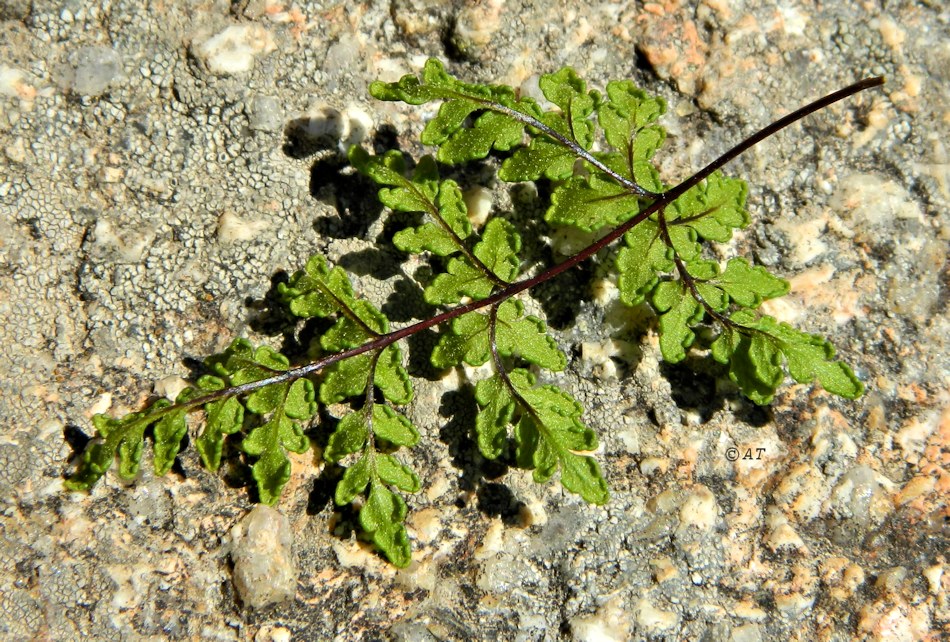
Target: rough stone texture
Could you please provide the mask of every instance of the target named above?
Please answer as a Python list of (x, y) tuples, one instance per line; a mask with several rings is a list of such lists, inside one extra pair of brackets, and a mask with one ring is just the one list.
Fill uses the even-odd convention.
[[(941, 2), (600, 2), (415, 2), (88, 2), (0, 2), (0, 551), (0, 636), (11, 639), (495, 639), (916, 640), (950, 635), (947, 573), (950, 413), (948, 409), (947, 214), (950, 197), (950, 32)], [(575, 394), (604, 442), (599, 457), (614, 495), (605, 507), (588, 507), (553, 483), (535, 486), (527, 473), (485, 465), (471, 440), (472, 394), (455, 373), (443, 381), (425, 365), (424, 340), (410, 346), (410, 367), (418, 376), (411, 414), (424, 440), (409, 456), (425, 485), (409, 502), (415, 563), (398, 572), (349, 535), (350, 514), (336, 514), (318, 451), (297, 457), (279, 509), (290, 520), (300, 577), (294, 599), (263, 610), (247, 609), (237, 598), (222, 540), (252, 508), (239, 461), (219, 475), (202, 470), (192, 447), (165, 478), (146, 471), (129, 487), (111, 473), (89, 495), (64, 493), (61, 480), (95, 412), (136, 410), (166, 376), (188, 375), (189, 360), (213, 354), (237, 334), (279, 345), (282, 331), (261, 312), (274, 276), (298, 268), (315, 251), (353, 272), (356, 288), (402, 324), (422, 313), (412, 275), (419, 266), (390, 249), (384, 216), (369, 185), (340, 168), (338, 135), (419, 153), (417, 136), (432, 109), (372, 102), (366, 83), (419, 69), (427, 55), (450, 59), (450, 70), (472, 81), (500, 81), (536, 92), (537, 75), (570, 64), (594, 85), (627, 76), (668, 99), (670, 138), (658, 157), (667, 182), (686, 176), (749, 132), (807, 100), (873, 73), (887, 75), (888, 85), (820, 113), (752, 150), (728, 169), (750, 180), (753, 224), (730, 248), (790, 278), (793, 292), (768, 311), (807, 330), (827, 335), (869, 386), (865, 398), (848, 403), (807, 386), (787, 385), (768, 409), (745, 402), (706, 354), (693, 354), (688, 368), (661, 363), (650, 315), (621, 307), (607, 271), (591, 266), (539, 289), (535, 306), (551, 319), (572, 363), (550, 380)], [(537, 189), (500, 186), (491, 197), (496, 210), (527, 226), (540, 217)], [(529, 262), (551, 260), (544, 239), (526, 239)], [(493, 187), (486, 170), (463, 174), (464, 188)], [(554, 231), (549, 242), (559, 252), (579, 240)], [(751, 458), (727, 459), (730, 446)]]

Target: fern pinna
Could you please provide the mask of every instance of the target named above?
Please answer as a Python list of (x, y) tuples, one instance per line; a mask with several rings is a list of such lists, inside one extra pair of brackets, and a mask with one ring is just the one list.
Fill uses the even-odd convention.
[[(417, 105), (440, 100), (438, 115), (426, 125), (420, 140), (437, 151), (420, 159), (409, 173), (405, 156), (397, 150), (373, 156), (359, 146), (349, 149), (350, 163), (380, 186), (378, 199), (393, 211), (424, 214), (423, 224), (396, 232), (392, 243), (403, 252), (436, 255), (444, 269), (423, 284), (425, 300), (436, 310), (432, 317), (393, 331), (383, 312), (355, 294), (345, 272), (316, 255), (278, 291), (283, 304), (300, 319), (327, 318), (332, 322), (314, 346), (320, 358), (297, 368), (275, 350), (236, 339), (224, 353), (206, 360), (207, 372), (171, 402), (163, 399), (123, 417), (94, 416), (96, 432), (67, 487), (89, 489), (118, 458), (122, 478), (138, 475), (146, 429), (151, 428), (155, 471), (168, 472), (188, 431), (187, 414), (201, 409), (205, 416), (195, 442), (203, 464), (211, 470), (219, 468), (225, 436), (241, 432), (261, 503), (275, 504), (291, 473), (287, 451), (304, 452), (311, 446), (303, 427), (322, 407), (347, 408), (329, 439), (323, 458), (346, 465), (334, 496), (338, 506), (360, 501), (359, 526), (395, 566), (410, 563), (410, 540), (404, 524), (408, 507), (401, 494), (419, 490), (420, 478), (394, 453), (419, 442), (420, 432), (400, 411), (414, 396), (398, 342), (424, 329), (440, 325), (442, 333), (429, 358), (438, 369), (489, 364), (491, 374), (473, 383), (478, 410), (474, 428), (480, 453), (492, 460), (511, 452), (513, 462), (542, 482), (558, 473), (562, 487), (595, 505), (608, 501), (608, 488), (596, 460), (587, 453), (597, 448), (597, 435), (582, 421), (583, 407), (565, 391), (539, 382), (545, 370), (562, 371), (568, 361), (542, 319), (525, 314), (521, 294), (571, 268), (623, 237), (614, 263), (621, 301), (631, 306), (647, 303), (656, 311), (663, 359), (682, 362), (701, 328), (713, 326), (719, 331), (707, 348), (745, 395), (757, 404), (768, 404), (788, 373), (799, 383), (817, 382), (828, 391), (852, 399), (862, 394), (863, 386), (824, 338), (802, 332), (757, 311), (762, 301), (786, 294), (789, 283), (740, 257), (722, 264), (710, 258), (709, 243), (722, 243), (749, 224), (745, 182), (720, 174), (719, 167), (756, 143), (809, 113), (884, 81), (873, 77), (827, 96), (764, 128), (682, 183), (666, 186), (652, 160), (666, 136), (658, 121), (666, 105), (628, 81), (609, 82), (604, 93), (590, 90), (570, 67), (539, 79), (546, 106), (505, 86), (463, 83), (445, 72), (441, 62), (429, 60), (420, 77), (409, 75), (394, 83), (373, 82), (369, 91), (377, 98)], [(550, 180), (553, 186), (545, 219), (551, 225), (574, 226), (600, 239), (570, 258), (539, 273), (525, 277), (518, 229), (502, 217), (491, 218), (477, 231), (471, 223), (459, 184), (441, 177), (440, 167), (482, 159), (496, 151), (502, 158), (497, 177), (508, 182)]]

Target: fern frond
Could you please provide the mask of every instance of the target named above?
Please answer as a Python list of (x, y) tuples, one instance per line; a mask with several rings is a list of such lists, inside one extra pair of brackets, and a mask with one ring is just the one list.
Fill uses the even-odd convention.
[[(870, 78), (827, 96), (767, 126), (678, 185), (665, 185), (653, 160), (667, 136), (658, 122), (666, 103), (624, 80), (607, 83), (605, 94), (590, 88), (570, 67), (541, 77), (539, 86), (548, 104), (542, 106), (506, 86), (460, 82), (440, 62), (429, 60), (418, 78), (409, 74), (395, 83), (372, 83), (374, 97), (417, 105), (440, 100), (439, 114), (426, 125), (421, 142), (438, 147), (413, 167), (401, 151), (372, 155), (357, 146), (349, 150), (350, 163), (379, 186), (378, 199), (390, 210), (423, 215), (422, 222), (394, 232), (393, 243), (400, 251), (432, 257), (432, 276), (423, 283), (425, 301), (440, 308), (430, 317), (394, 330), (384, 312), (356, 294), (347, 273), (317, 255), (277, 289), (279, 301), (298, 319), (327, 318), (311, 349), (317, 360), (297, 366), (274, 349), (236, 338), (227, 350), (204, 361), (208, 371), (171, 402), (163, 399), (122, 417), (93, 416), (97, 434), (85, 450), (66, 488), (87, 491), (119, 459), (119, 476), (130, 480), (139, 474), (148, 433), (152, 433), (154, 470), (162, 475), (172, 467), (188, 431), (187, 414), (203, 410), (204, 422), (195, 442), (203, 464), (212, 471), (220, 467), (226, 438), (232, 434), (248, 459), (261, 503), (275, 504), (292, 473), (288, 452), (304, 453), (311, 447), (305, 427), (319, 415), (340, 415), (323, 453), (325, 461), (345, 467), (333, 496), (338, 506), (358, 502), (360, 529), (394, 565), (404, 567), (411, 562), (411, 538), (405, 524), (408, 507), (402, 494), (420, 490), (420, 477), (401, 460), (400, 448), (416, 447), (422, 436), (400, 409), (413, 400), (413, 385), (398, 342), (435, 325), (443, 332), (428, 358), (436, 368), (489, 365), (481, 380), (472, 382), (478, 410), (474, 428), (480, 452), (489, 459), (507, 457), (542, 483), (558, 475), (563, 488), (596, 505), (608, 501), (607, 483), (592, 453), (599, 447), (596, 433), (583, 422), (583, 408), (570, 394), (543, 381), (547, 371), (562, 371), (569, 361), (542, 317), (526, 314), (522, 297), (535, 286), (562, 274), (623, 237), (615, 262), (620, 300), (630, 306), (648, 304), (657, 313), (660, 350), (666, 361), (681, 362), (708, 324), (719, 330), (708, 348), (725, 373), (754, 403), (769, 403), (788, 374), (801, 383), (817, 382), (828, 391), (850, 399), (862, 395), (863, 385), (825, 339), (799, 330), (756, 311), (763, 301), (788, 293), (788, 282), (738, 256), (721, 265), (709, 249), (750, 224), (745, 182), (722, 175), (719, 168), (747, 148), (807, 114), (884, 81)], [(502, 215), (491, 218), (478, 230), (469, 219), (461, 185), (441, 175), (442, 166), (475, 160), (503, 152), (498, 177), (506, 182), (554, 180), (544, 221), (597, 234), (600, 238), (573, 256), (534, 275), (522, 276), (522, 233)]]

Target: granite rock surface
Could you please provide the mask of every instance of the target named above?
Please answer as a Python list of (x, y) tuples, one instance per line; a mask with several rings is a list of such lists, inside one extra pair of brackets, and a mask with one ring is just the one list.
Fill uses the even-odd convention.
[[(950, 380), (947, 249), (950, 238), (950, 16), (942, 2), (594, 1), (584, 4), (532, 0), (344, 2), (33, 1), (0, 3), (0, 637), (5, 639), (400, 640), (937, 640), (950, 635), (950, 507)], [(624, 310), (606, 273), (590, 266), (541, 289), (533, 306), (546, 313), (572, 363), (551, 380), (579, 398), (603, 445), (598, 455), (613, 494), (606, 507), (587, 506), (554, 483), (535, 486), (528, 473), (486, 465), (470, 437), (473, 395), (460, 372), (442, 379), (415, 356), (416, 398), (409, 412), (424, 438), (410, 455), (424, 488), (409, 501), (414, 564), (398, 571), (353, 536), (323, 480), (319, 448), (294, 458), (294, 472), (274, 515), (255, 513), (239, 464), (211, 475), (190, 447), (167, 476), (155, 477), (148, 465), (130, 486), (110, 472), (89, 494), (65, 492), (63, 478), (91, 430), (91, 414), (135, 411), (148, 397), (175, 389), (194, 363), (241, 335), (279, 347), (284, 338), (264, 314), (271, 283), (318, 251), (351, 272), (356, 288), (401, 324), (423, 315), (412, 269), (390, 245), (384, 214), (368, 186), (342, 167), (341, 150), (361, 141), (423, 154), (417, 135), (433, 110), (372, 101), (366, 85), (416, 71), (432, 55), (467, 81), (506, 83), (536, 93), (538, 76), (570, 64), (594, 86), (627, 77), (667, 99), (669, 140), (658, 158), (667, 182), (687, 176), (740, 138), (804, 102), (868, 75), (886, 75), (887, 85), (815, 115), (760, 145), (727, 168), (749, 181), (753, 224), (728, 248), (790, 279), (793, 291), (768, 312), (831, 340), (868, 386), (855, 403), (791, 382), (765, 409), (745, 401), (702, 353), (682, 367), (662, 363), (652, 320)], [(493, 183), (490, 168), (465, 174), (477, 206), (522, 222), (540, 215), (536, 192)], [(583, 240), (554, 231), (532, 242), (539, 259), (567, 251)], [(275, 575), (273, 591), (254, 592), (262, 568)]]

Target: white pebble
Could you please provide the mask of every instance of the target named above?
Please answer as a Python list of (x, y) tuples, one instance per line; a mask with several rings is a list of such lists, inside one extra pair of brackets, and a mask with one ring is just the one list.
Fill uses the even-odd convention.
[(202, 61), (212, 73), (223, 75), (231, 75), (250, 71), (258, 55), (270, 53), (277, 48), (271, 33), (259, 25), (254, 24), (232, 25), (197, 45), (192, 51)]
[(226, 245), (244, 241), (249, 241), (255, 238), (262, 232), (268, 228), (267, 222), (262, 221), (242, 219), (232, 212), (226, 211), (221, 216), (218, 222), (217, 237), (219, 242)]
[(73, 79), (70, 88), (77, 94), (89, 96), (98, 96), (104, 93), (121, 75), (121, 59), (117, 52), (108, 47), (100, 46), (91, 46), (80, 49), (77, 53)]
[(706, 487), (702, 485), (695, 485), (680, 507), (680, 530), (690, 526), (694, 526), (702, 530), (709, 530), (715, 525), (718, 514), (718, 506), (714, 494)]
[(154, 236), (154, 231), (147, 226), (143, 226), (120, 231), (115, 229), (111, 221), (104, 219), (98, 219), (93, 229), (93, 239), (94, 245), (107, 251), (114, 252), (120, 261), (126, 263), (138, 263), (143, 257)]
[(181, 377), (172, 375), (164, 378), (156, 382), (154, 386), (155, 393), (173, 402), (177, 399), (178, 395), (186, 388), (190, 387), (189, 383)]
[(292, 549), (293, 539), (290, 524), (286, 517), (274, 509), (262, 504), (257, 506), (230, 531), (230, 554), (234, 563), (233, 576), (234, 585), (244, 605), (253, 608), (259, 608), (292, 599), (296, 591), (297, 572), (294, 562)]
[(21, 70), (5, 65), (0, 65), (0, 95), (20, 98), (26, 100), (30, 100), (36, 96), (36, 89), (26, 81), (26, 74)]
[(674, 612), (662, 610), (654, 606), (644, 598), (637, 604), (637, 620), (638, 624), (651, 633), (655, 633), (675, 627), (678, 621), (678, 615)]
[(468, 217), (473, 226), (478, 227), (482, 226), (486, 221), (491, 210), (492, 204), (492, 192), (485, 187), (477, 186), (465, 191), (463, 196), (468, 212)]
[(374, 125), (372, 117), (362, 109), (354, 105), (350, 105), (343, 111), (343, 119), (346, 125), (341, 142), (341, 147), (344, 152), (351, 146), (358, 144), (367, 138)]

